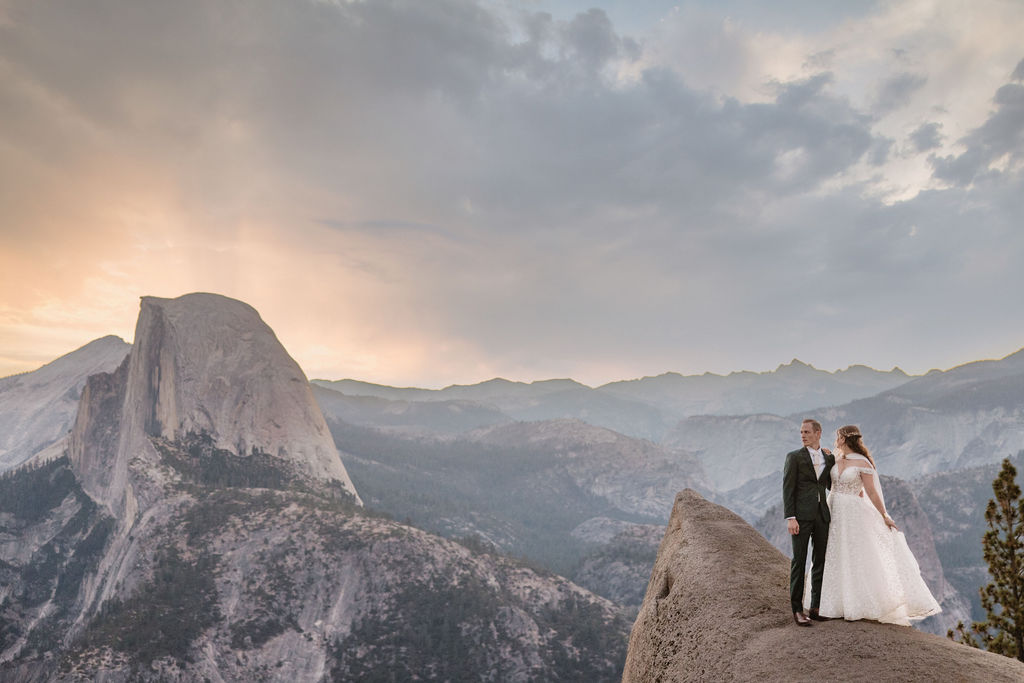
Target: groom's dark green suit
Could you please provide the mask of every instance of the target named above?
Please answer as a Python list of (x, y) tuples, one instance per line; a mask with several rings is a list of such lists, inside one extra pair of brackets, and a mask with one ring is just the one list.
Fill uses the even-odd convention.
[(792, 607), (794, 612), (802, 612), (806, 561), (809, 541), (813, 539), (811, 600), (810, 609), (819, 608), (830, 517), (826, 499), (826, 490), (831, 488), (830, 472), (835, 460), (832, 455), (823, 452), (824, 464), (820, 476), (816, 476), (809, 450), (805, 447), (787, 454), (783, 479), (784, 514), (787, 519), (795, 517), (799, 525), (799, 532), (791, 536), (793, 552), (790, 581)]

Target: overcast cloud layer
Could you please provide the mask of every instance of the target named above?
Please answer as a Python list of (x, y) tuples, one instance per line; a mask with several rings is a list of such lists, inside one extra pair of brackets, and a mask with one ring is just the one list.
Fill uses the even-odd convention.
[(216, 291), (254, 304), (311, 376), (431, 386), (501, 377), (525, 380), (567, 375), (592, 384), (647, 374), (772, 368), (794, 356), (828, 370), (859, 363), (918, 372), (1012, 352), (1024, 345), (1024, 231), (1024, 4), (1012, 0), (780, 3), (772, 15), (756, 2), (608, 3), (440, 0), (177, 2), (0, 0), (0, 375), (26, 370), (105, 333), (131, 338), (138, 296)]

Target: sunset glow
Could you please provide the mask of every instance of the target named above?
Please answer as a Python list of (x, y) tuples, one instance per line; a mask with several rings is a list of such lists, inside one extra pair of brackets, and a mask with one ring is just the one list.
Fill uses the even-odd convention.
[(210, 290), (254, 305), (309, 376), (433, 387), (504, 377), (520, 381), (568, 376), (591, 385), (660, 372), (768, 370), (795, 357), (828, 370), (859, 363), (918, 372), (1011, 353), (1024, 345), (1024, 318), (1016, 293), (1024, 289), (1024, 47), (1024, 4), (1004, 0), (782, 3), (771, 17), (753, 1), (627, 3), (440, 1), (182, 3), (116, 2), (102, 4), (4, 0), (0, 10), (0, 376), (31, 370), (102, 335), (132, 338), (139, 298)]

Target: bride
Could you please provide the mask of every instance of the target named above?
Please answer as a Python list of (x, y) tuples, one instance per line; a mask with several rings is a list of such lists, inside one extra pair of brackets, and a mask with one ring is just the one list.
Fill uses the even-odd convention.
[(822, 617), (852, 620), (867, 619), (903, 625), (939, 613), (941, 609), (922, 579), (918, 564), (908, 546), (904, 535), (886, 511), (874, 461), (864, 444), (858, 427), (851, 425), (838, 429), (834, 450), (836, 460), (831, 472), (832, 487), (828, 502), (831, 515), (819, 613)]

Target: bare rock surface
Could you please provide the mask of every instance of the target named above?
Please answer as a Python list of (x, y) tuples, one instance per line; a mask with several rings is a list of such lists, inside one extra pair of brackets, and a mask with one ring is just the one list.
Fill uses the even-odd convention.
[(218, 295), (198, 292), (173, 299), (143, 297), (136, 338), (137, 353), (133, 355), (133, 373), (129, 379), (129, 392), (137, 392), (150, 412), (143, 416), (148, 434), (174, 440), (190, 432), (207, 432), (214, 436), (216, 446), (244, 455), (255, 450), (292, 461), (311, 475), (338, 480), (354, 491), (304, 374), (251, 305)]
[(787, 452), (799, 447), (799, 441), (794, 438), (799, 432), (800, 420), (764, 414), (737, 416), (700, 415), (682, 419), (662, 441), (663, 446), (685, 450), (694, 454), (702, 466), (710, 484), (715, 490), (723, 492), (738, 488), (749, 481), (780, 472)]
[(850, 622), (839, 620), (816, 624), (811, 628), (797, 628), (788, 609), (789, 561), (754, 529), (731, 511), (709, 502), (690, 489), (678, 494), (644, 600), (632, 630), (623, 679), (624, 683), (717, 680), (817, 681), (838, 679), (858, 681), (898, 680), (903, 681), (1024, 681), (1024, 663), (977, 650), (914, 629), (866, 621)]
[(33, 371), (0, 378), (0, 472), (19, 466), (41, 451), (63, 439), (74, 421), (82, 389), (88, 376), (96, 373), (113, 371), (122, 361), (131, 347), (119, 337), (107, 336), (91, 342)]
[[(117, 539), (113, 521), (78, 488), (66, 457), (0, 482), (0, 681), (18, 683), (33, 681), (351, 681), (380, 680), (611, 681), (620, 678), (629, 626), (617, 606), (562, 578), (373, 515), (348, 500), (335, 500), (299, 490), (209, 486), (191, 479), (166, 487), (172, 498), (152, 508), (157, 512), (135, 525), (129, 540)], [(110, 598), (97, 613), (95, 585), (107, 574)], [(160, 449), (166, 459), (173, 446)]]
[(608, 681), (620, 678), (629, 626), (618, 606), (564, 579), (486, 550), (445, 540), (367, 511), (356, 496), (304, 376), (251, 307), (218, 295), (196, 294), (172, 300), (144, 297), (133, 351), (113, 372), (92, 375), (86, 383), (66, 455), (32, 464), (0, 479), (0, 681), (15, 683), (34, 681), (184, 681), (553, 680)]
[(150, 472), (159, 460), (150, 439), (177, 441), (196, 434), (211, 438), (213, 446), (241, 457), (266, 455), (309, 479), (334, 481), (354, 496), (356, 491), (343, 465), (325, 421), (302, 371), (252, 306), (217, 294), (195, 293), (172, 299), (143, 296), (132, 353), (116, 373), (95, 375), (87, 382), (70, 441), (69, 456), (86, 492), (120, 519), (132, 519), (140, 508), (144, 477), (132, 475), (132, 471)]

